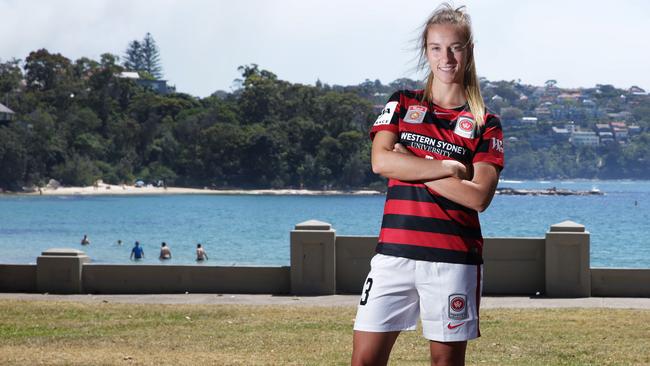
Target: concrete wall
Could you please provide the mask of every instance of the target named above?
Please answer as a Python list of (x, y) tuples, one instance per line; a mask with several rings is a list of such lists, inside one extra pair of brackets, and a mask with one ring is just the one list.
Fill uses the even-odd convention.
[[(291, 267), (224, 267), (193, 265), (112, 265), (87, 263), (85, 253), (72, 249), (50, 249), (37, 258), (37, 265), (0, 265), (0, 292), (100, 293), (228, 293), (303, 294), (360, 293), (377, 240), (377, 236), (337, 236), (330, 224), (311, 220), (296, 225), (291, 234)], [(582, 225), (570, 222), (563, 222), (552, 226), (543, 238), (486, 238), (484, 248), (484, 293), (491, 295), (533, 295), (537, 293), (552, 297), (609, 296), (635, 296), (650, 297), (650, 269), (609, 269), (589, 267), (589, 234)]]
[(37, 269), (36, 265), (30, 264), (4, 264), (0, 266), (0, 292), (36, 292), (36, 274)]
[(544, 293), (545, 287), (545, 238), (485, 238), (483, 251), (484, 263), (484, 275), (483, 294), (533, 295), (537, 292)]
[[(533, 295), (537, 292), (544, 293), (545, 289), (545, 238), (486, 238), (484, 250), (484, 294), (513, 295)], [(377, 237), (359, 236), (336, 236), (336, 283), (337, 293), (360, 293), (366, 276), (370, 269), (370, 260), (374, 254), (374, 250), (377, 242)]]
[(646, 269), (625, 269), (603, 268), (591, 268), (591, 295), (601, 297), (650, 297), (650, 270)]
[(374, 254), (375, 247), (377, 243), (377, 237), (351, 236), (336, 236), (336, 285), (337, 293), (360, 293), (363, 284), (370, 269), (370, 259)]
[(116, 294), (137, 293), (182, 293), (186, 292), (197, 293), (261, 293), (288, 294), (290, 290), (290, 272), (289, 267), (219, 267), (183, 265), (176, 266), (164, 265), (104, 265), (88, 264), (83, 267), (83, 284), (84, 292), (97, 294), (106, 293)]

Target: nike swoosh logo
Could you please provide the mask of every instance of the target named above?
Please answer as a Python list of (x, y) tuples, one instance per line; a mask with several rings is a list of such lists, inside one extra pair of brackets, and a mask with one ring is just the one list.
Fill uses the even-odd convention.
[(461, 326), (465, 324), (465, 322), (464, 322), (457, 324), (453, 325), (450, 323), (448, 323), (448, 329), (454, 329)]

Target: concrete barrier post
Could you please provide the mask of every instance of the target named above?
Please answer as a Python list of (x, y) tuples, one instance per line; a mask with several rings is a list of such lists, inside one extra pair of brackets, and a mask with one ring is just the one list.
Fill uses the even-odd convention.
[(297, 295), (328, 295), (336, 293), (335, 232), (328, 223), (315, 220), (311, 220), (295, 225), (295, 230), (291, 231), (290, 237), (291, 253), (291, 293)]
[(545, 279), (546, 295), (552, 297), (591, 297), (591, 282), (589, 249), (590, 235), (583, 225), (570, 221), (566, 221), (551, 226), (546, 234)]
[(63, 248), (54, 248), (44, 251), (37, 259), (36, 277), (37, 283), (37, 291), (41, 292), (71, 294), (82, 293), (82, 272), (83, 264), (90, 262), (90, 258), (83, 252), (75, 249)]

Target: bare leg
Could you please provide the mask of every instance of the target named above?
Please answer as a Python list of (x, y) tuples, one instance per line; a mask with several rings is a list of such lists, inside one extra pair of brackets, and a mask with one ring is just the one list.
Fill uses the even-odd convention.
[(431, 365), (434, 366), (463, 366), (465, 363), (465, 355), (467, 343), (466, 341), (458, 342), (442, 342), (430, 341)]
[(399, 331), (389, 332), (376, 332), (354, 331), (353, 342), (352, 365), (355, 366), (379, 366), (387, 364), (391, 350), (400, 332)]

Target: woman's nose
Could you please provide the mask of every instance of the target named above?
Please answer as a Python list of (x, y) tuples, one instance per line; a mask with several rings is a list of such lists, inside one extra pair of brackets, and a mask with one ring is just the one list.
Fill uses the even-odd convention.
[(448, 62), (446, 61), (452, 60), (454, 59), (454, 55), (452, 50), (450, 49), (452, 48), (447, 48), (443, 50), (441, 57), (441, 61)]

